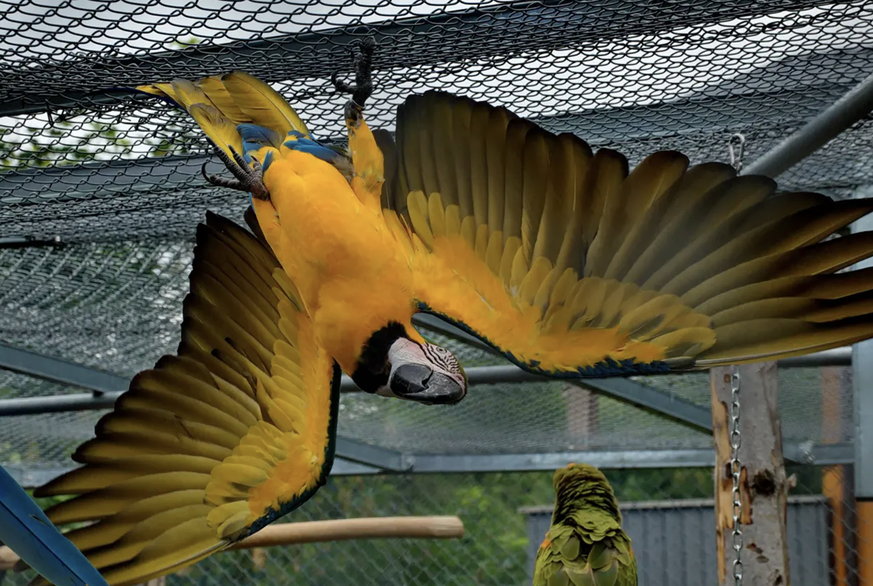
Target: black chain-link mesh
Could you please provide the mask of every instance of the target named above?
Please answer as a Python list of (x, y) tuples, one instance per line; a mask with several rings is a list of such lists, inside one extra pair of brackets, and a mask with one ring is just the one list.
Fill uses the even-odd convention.
[[(176, 347), (191, 258), (191, 236), (207, 208), (239, 220), (246, 198), (205, 185), (198, 168), (210, 155), (208, 145), (189, 118), (161, 104), (113, 88), (244, 70), (268, 81), (292, 103), (319, 139), (343, 142), (342, 97), (331, 89), (330, 73), (350, 71), (350, 48), (369, 34), (377, 39), (375, 90), (366, 114), (373, 126), (393, 129), (395, 108), (409, 93), (438, 88), (505, 105), (553, 131), (573, 131), (596, 147), (618, 148), (634, 163), (657, 149), (678, 149), (695, 161), (728, 161), (728, 138), (738, 131), (746, 136), (746, 165), (765, 153), (873, 72), (873, 5), (864, 1), (825, 5), (804, 1), (696, 0), (663, 2), (554, 0), (511, 2), (368, 0), (218, 2), (210, 0), (0, 0), (0, 341), (130, 377)], [(527, 534), (530, 521), (520, 508), (551, 504), (551, 473), (332, 477), (327, 487), (292, 517), (295, 521), (367, 515), (460, 514), (467, 528), (463, 541), (358, 541), (222, 554), (168, 579), (173, 585), (269, 584), (528, 585), (528, 555), (538, 542)], [(359, 395), (343, 396), (340, 431), (344, 436), (381, 447), (422, 454), (529, 454), (578, 450), (711, 449), (711, 437), (637, 409), (556, 383), (478, 386), (458, 408), (431, 408)], [(700, 568), (711, 566), (710, 544), (671, 527), (676, 499), (689, 511), (713, 496), (710, 469), (609, 471), (621, 502), (640, 508), (652, 545), (634, 547), (650, 572), (639, 583), (699, 585)], [(805, 584), (822, 576), (840, 586), (856, 583), (858, 533), (851, 491), (851, 467), (797, 468), (797, 494), (828, 511), (821, 523), (792, 529), (792, 583)], [(0, 462), (30, 484), (70, 466), (69, 453), (92, 432), (103, 411), (0, 417)], [(848, 392), (823, 405), (822, 388), (851, 385), (848, 368), (780, 370), (780, 406), (785, 445), (851, 442), (851, 398)], [(873, 179), (873, 125), (867, 117), (779, 179), (784, 189), (817, 190), (842, 198)], [(706, 374), (636, 379), (678, 398), (708, 408), (710, 387)], [(22, 375), (0, 372), (0, 400), (86, 392)], [(470, 365), (501, 364), (493, 356), (432, 334)], [(684, 553), (689, 566), (667, 558), (667, 549)], [(7, 575), (3, 584), (24, 584), (29, 575)]]
[[(341, 106), (345, 98), (333, 90), (328, 79), (333, 71), (349, 72), (351, 47), (366, 34), (377, 39), (376, 92), (367, 105), (372, 125), (393, 129), (395, 107), (410, 93), (436, 87), (505, 105), (555, 131), (573, 131), (594, 145), (619, 148), (633, 163), (654, 150), (669, 148), (686, 152), (694, 162), (727, 159), (727, 139), (737, 131), (747, 136), (746, 163), (753, 161), (873, 72), (873, 7), (866, 1), (822, 6), (812, 2), (695, 0), (688, 2), (632, 2), (628, 0), (492, 2), (411, 2), (391, 0), (313, 2), (256, 0), (241, 3), (121, 0), (116, 2), (0, 1), (0, 237), (94, 241), (189, 237), (206, 208), (237, 214), (245, 204), (244, 198), (207, 187), (197, 171), (209, 148), (187, 117), (157, 102), (120, 93), (116, 88), (180, 77), (195, 78), (241, 68), (270, 82), (287, 97), (320, 138), (342, 140)], [(782, 178), (783, 187), (844, 195), (871, 178), (871, 124), (864, 120)]]
[[(250, 550), (219, 554), (166, 579), (168, 586), (222, 586), (228, 584), (284, 584), (304, 586), (325, 586), (334, 584), (424, 586), (530, 586), (530, 559), (543, 537), (543, 513), (550, 510), (554, 499), (550, 472), (358, 477), (333, 477), (319, 493), (293, 515), (293, 521), (403, 515), (459, 515), (466, 529), (463, 539), (437, 540), (362, 540)], [(713, 485), (710, 469), (689, 469), (605, 470), (622, 505), (625, 526), (631, 534), (640, 573), (639, 586), (710, 586), (717, 571), (713, 503)], [(851, 492), (851, 467), (803, 467), (788, 467), (797, 484), (790, 492), (788, 537), (791, 583), (801, 586), (847, 585), (857, 583), (856, 557), (859, 535)], [(32, 573), (8, 575), (3, 586), (24, 586)]]
[[(151, 367), (162, 354), (173, 352), (178, 344), (182, 301), (187, 292), (192, 253), (190, 243), (154, 243), (142, 244), (94, 244), (0, 250), (0, 340), (60, 358), (126, 376)], [(477, 386), (460, 405), (423, 407), (415, 403), (383, 400), (362, 394), (348, 394), (342, 400), (341, 433), (365, 442), (405, 452), (442, 454), (465, 453), (528, 453), (594, 449), (709, 448), (710, 436), (604, 397), (597, 397), (559, 381), (550, 382)], [(851, 441), (851, 435), (828, 440), (822, 433), (822, 372), (819, 368), (780, 369), (783, 433), (787, 442)], [(662, 377), (634, 377), (636, 381), (708, 409), (710, 393), (708, 373)], [(10, 397), (61, 394), (62, 386), (0, 371), (0, 391)], [(504, 359), (426, 330), (425, 335), (453, 350), (466, 367), (505, 364)], [(844, 430), (851, 430), (851, 393), (841, 394), (835, 422)], [(0, 440), (27, 443), (31, 439), (7, 419), (0, 428)], [(92, 430), (85, 424), (77, 436), (85, 440)], [(843, 386), (850, 388), (849, 369), (843, 368)], [(21, 416), (22, 426), (32, 416)]]

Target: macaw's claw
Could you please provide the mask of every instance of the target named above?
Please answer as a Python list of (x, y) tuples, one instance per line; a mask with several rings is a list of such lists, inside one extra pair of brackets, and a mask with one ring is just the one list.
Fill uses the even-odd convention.
[(201, 170), (203, 177), (211, 184), (216, 186), (234, 189), (251, 193), (252, 197), (263, 200), (270, 200), (269, 192), (263, 182), (263, 172), (261, 164), (257, 159), (253, 159), (251, 165), (247, 164), (244, 158), (230, 145), (231, 156), (217, 146), (215, 150), (216, 154), (236, 179), (223, 178), (216, 175), (207, 175), (205, 161)]
[(372, 58), (375, 48), (375, 40), (370, 36), (361, 41), (359, 48), (360, 52), (354, 55), (355, 85), (346, 83), (338, 79), (338, 73), (334, 72), (331, 76), (331, 82), (339, 92), (353, 95), (345, 107), (345, 117), (350, 120), (358, 120), (364, 108), (365, 103), (372, 93), (373, 89), (372, 74)]

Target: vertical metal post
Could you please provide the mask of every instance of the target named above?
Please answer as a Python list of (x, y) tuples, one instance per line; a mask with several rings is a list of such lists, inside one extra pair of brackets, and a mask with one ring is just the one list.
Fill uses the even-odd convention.
[[(868, 340), (854, 345), (852, 362), (854, 405), (854, 483), (856, 508), (857, 536), (858, 586), (873, 586), (873, 341)], [(868, 216), (856, 222), (851, 228), (855, 232), (873, 230), (873, 217)], [(873, 259), (866, 259), (852, 268), (863, 268), (873, 266)], [(867, 187), (865, 195), (873, 195), (873, 189)]]
[[(849, 467), (842, 465), (822, 466), (822, 493), (827, 498), (831, 508), (831, 523), (833, 554), (833, 586), (850, 586), (850, 549), (854, 547), (849, 525), (851, 514), (851, 487), (846, 484), (851, 475)], [(847, 430), (843, 429), (843, 400), (849, 391), (843, 377), (844, 369), (837, 367), (822, 367), (821, 372), (822, 404), (822, 440), (824, 444), (836, 444), (842, 440)]]

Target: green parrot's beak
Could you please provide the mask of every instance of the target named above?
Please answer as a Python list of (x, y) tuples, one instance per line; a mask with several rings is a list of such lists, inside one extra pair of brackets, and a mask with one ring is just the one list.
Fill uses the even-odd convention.
[(403, 364), (393, 372), (389, 383), (390, 390), (396, 397), (428, 404), (453, 404), (459, 402), (466, 394), (466, 389), (460, 384), (448, 375), (435, 371), (428, 366), (419, 364)]

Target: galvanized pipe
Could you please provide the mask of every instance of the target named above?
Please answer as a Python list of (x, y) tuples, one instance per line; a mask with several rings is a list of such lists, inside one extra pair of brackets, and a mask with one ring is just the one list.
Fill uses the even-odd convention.
[(783, 368), (812, 367), (831, 366), (851, 366), (852, 362), (852, 346), (847, 346), (802, 356), (798, 356), (787, 358), (777, 361), (778, 367)]
[(829, 142), (873, 110), (873, 73), (854, 88), (773, 149), (763, 155), (743, 169), (742, 175), (764, 175), (774, 179)]

